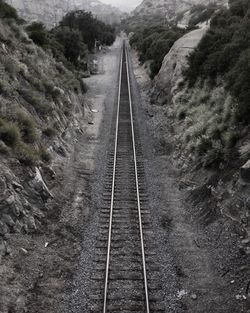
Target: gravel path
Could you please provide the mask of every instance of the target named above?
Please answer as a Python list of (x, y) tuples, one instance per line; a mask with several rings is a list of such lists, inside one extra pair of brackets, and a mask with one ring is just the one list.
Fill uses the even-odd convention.
[(92, 281), (91, 278), (95, 273), (94, 265), (96, 239), (98, 235), (98, 208), (100, 208), (104, 176), (110, 137), (112, 127), (113, 113), (118, 86), (119, 65), (121, 49), (121, 38), (118, 38), (113, 46), (104, 53), (100, 54), (97, 58), (102, 69), (102, 73), (91, 77), (85, 80), (89, 88), (86, 98), (89, 102), (89, 107), (99, 112), (89, 114), (89, 121), (93, 130), (88, 131), (88, 135), (91, 143), (90, 148), (92, 173), (93, 173), (90, 184), (90, 194), (91, 200), (89, 204), (87, 221), (82, 228), (82, 238), (80, 262), (73, 283), (69, 288), (68, 293), (64, 295), (64, 300), (62, 304), (62, 312), (81, 313), (86, 312), (90, 312), (90, 307), (91, 303), (90, 298)]

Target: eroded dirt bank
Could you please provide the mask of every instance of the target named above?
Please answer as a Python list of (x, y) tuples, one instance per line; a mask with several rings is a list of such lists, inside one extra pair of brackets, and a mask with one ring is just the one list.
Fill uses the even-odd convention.
[[(244, 236), (244, 229), (243, 225), (225, 215), (219, 210), (210, 193), (206, 193), (206, 184), (210, 175), (205, 171), (197, 171), (193, 168), (181, 169), (180, 164), (183, 160), (178, 159), (180, 146), (174, 141), (176, 130), (174, 123), (168, 116), (168, 108), (157, 102), (150, 104), (152, 86), (144, 70), (138, 63), (136, 54), (133, 53), (133, 62), (138, 88), (142, 96), (141, 108), (139, 108), (142, 124), (146, 122), (144, 133), (146, 164), (149, 188), (151, 195), (151, 203), (155, 218), (155, 225), (160, 236), (159, 240), (163, 245), (161, 249), (171, 251), (172, 265), (174, 267), (175, 289), (171, 297), (180, 304), (171, 308), (170, 312), (212, 313), (248, 312), (249, 274), (249, 258), (242, 249), (242, 240)], [(162, 267), (168, 266), (168, 258), (162, 258)], [(166, 280), (166, 284), (173, 283)]]

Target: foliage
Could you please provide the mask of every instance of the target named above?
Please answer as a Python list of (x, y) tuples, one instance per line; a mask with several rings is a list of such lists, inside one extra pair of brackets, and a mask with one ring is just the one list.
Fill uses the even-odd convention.
[(17, 146), (20, 141), (21, 136), (20, 133), (19, 129), (16, 125), (12, 123), (8, 123), (2, 120), (1, 119), (0, 130), (0, 139), (8, 146), (13, 147)]
[(207, 5), (200, 4), (193, 6), (190, 11), (191, 17), (189, 22), (189, 26), (193, 26), (198, 24), (201, 23), (208, 21), (212, 16), (218, 8), (218, 5), (215, 3), (211, 3)]
[(54, 137), (56, 134), (56, 132), (53, 128), (49, 127), (45, 129), (44, 128), (43, 133), (44, 135), (49, 138)]
[(81, 61), (87, 56), (88, 49), (92, 51), (95, 46), (96, 42), (103, 45), (112, 45), (115, 39), (115, 30), (112, 26), (107, 25), (93, 17), (91, 13), (83, 11), (72, 11), (65, 16), (60, 23), (61, 24), (50, 31), (49, 32), (43, 24), (39, 22), (34, 22), (25, 28), (33, 42), (45, 49), (50, 49), (57, 60), (63, 62), (65, 66), (71, 69), (84, 67)]
[(157, 26), (154, 26), (143, 28), (138, 29), (133, 35), (130, 40), (131, 46), (137, 49), (139, 53), (139, 59), (141, 63), (145, 63), (146, 61), (150, 61), (150, 67), (151, 75), (150, 75), (152, 79), (157, 75), (161, 67), (164, 58), (171, 48), (175, 41), (183, 35), (184, 31), (175, 27), (171, 27), (155, 25)]
[(106, 45), (110, 45), (114, 42), (115, 38), (115, 31), (113, 27), (109, 25), (107, 25), (93, 17), (92, 13), (83, 11), (84, 10), (74, 11), (69, 13), (64, 17), (60, 23), (60, 27), (67, 27), (71, 30), (79, 31), (82, 37), (83, 42), (87, 45), (89, 50), (94, 50), (96, 40), (100, 42), (101, 44)]
[(11, 6), (7, 4), (4, 0), (0, 0), (0, 18), (5, 18), (18, 20), (18, 16), (16, 10)]
[(39, 22), (33, 22), (33, 23), (27, 26), (26, 29), (30, 38), (32, 39), (34, 43), (40, 46), (44, 47), (48, 45), (49, 39), (48, 33), (44, 25), (45, 24), (43, 24)]
[(26, 166), (31, 166), (35, 164), (38, 160), (38, 155), (36, 151), (30, 146), (22, 142), (16, 147), (15, 152), (15, 153), (21, 164), (25, 165)]
[(249, 91), (250, 73), (249, 75), (250, 61), (250, 2), (247, 0), (231, 0), (229, 9), (220, 10), (214, 17), (211, 22), (211, 27), (198, 46), (189, 58), (189, 67), (185, 73), (189, 86), (193, 86), (198, 79), (209, 80), (212, 86), (216, 85), (218, 78), (222, 77), (225, 81), (227, 90), (234, 96), (238, 103), (235, 107), (237, 120), (241, 122), (248, 123), (250, 116)]
[(35, 127), (35, 123), (31, 116), (28, 115), (21, 110), (13, 113), (11, 117), (11, 120), (17, 124), (19, 128), (23, 141), (26, 143), (32, 144), (32, 143), (36, 142), (37, 138), (37, 135)]
[(176, 114), (179, 119), (184, 119), (185, 126), (184, 133), (181, 135), (184, 139), (187, 150), (199, 160), (203, 166), (211, 166), (227, 160), (233, 147), (238, 139), (238, 132), (235, 126), (235, 121), (234, 102), (231, 96), (229, 96), (223, 87), (217, 87), (212, 89), (205, 83), (202, 89), (198, 81), (195, 86), (179, 96), (176, 100), (177, 108), (177, 112)]
[(82, 58), (86, 56), (86, 52), (87, 50), (86, 46), (83, 41), (82, 38), (80, 31), (76, 29), (70, 29), (70, 28), (66, 26), (62, 26), (57, 28), (53, 30), (53, 35), (55, 39), (62, 47), (62, 51), (66, 59), (75, 65), (77, 65), (79, 57), (80, 58)]

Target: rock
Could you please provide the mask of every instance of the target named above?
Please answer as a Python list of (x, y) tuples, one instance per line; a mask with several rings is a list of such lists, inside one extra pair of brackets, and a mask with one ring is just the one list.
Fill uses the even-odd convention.
[(10, 149), (4, 142), (0, 140), (0, 154), (5, 155), (9, 155), (10, 153)]
[(53, 147), (54, 151), (63, 157), (67, 157), (67, 154), (65, 149), (60, 145), (56, 143), (56, 144), (53, 145)]
[(43, 172), (44, 174), (49, 176), (50, 179), (54, 180), (56, 178), (56, 174), (54, 170), (49, 166), (43, 166)]
[(1, 177), (0, 180), (0, 196), (4, 196), (5, 195), (7, 186), (6, 185), (5, 179)]
[(250, 197), (248, 197), (245, 202), (245, 206), (248, 211), (250, 211)]
[(7, 249), (7, 245), (5, 241), (1, 240), (3, 241), (0, 241), (0, 256), (6, 256), (8, 253)]
[(9, 229), (7, 225), (1, 221), (0, 222), (0, 235), (4, 236), (9, 233)]
[(26, 226), (27, 224), (27, 232), (28, 234), (30, 230), (35, 230), (37, 229), (34, 217), (32, 216), (28, 216), (24, 219)]
[(3, 214), (1, 218), (2, 222), (6, 224), (7, 226), (12, 227), (16, 224), (15, 223), (11, 216), (7, 214)]
[(17, 217), (19, 217), (22, 210), (22, 208), (21, 203), (19, 207), (18, 203), (14, 203), (11, 207), (13, 215)]
[(18, 220), (17, 220), (14, 227), (14, 231), (17, 233), (21, 233), (23, 228), (24, 228), (24, 227), (23, 223)]
[(26, 300), (24, 296), (19, 296), (17, 299), (16, 303), (15, 312), (18, 313), (27, 313), (28, 311), (28, 310), (26, 306)]
[(41, 174), (40, 170), (37, 167), (35, 168), (36, 174), (34, 178), (31, 183), (35, 190), (39, 192), (42, 198), (46, 200), (53, 197), (44, 181)]
[(240, 169), (240, 179), (245, 183), (250, 183), (250, 160), (248, 160)]
[(190, 298), (193, 300), (197, 300), (197, 296), (194, 292), (193, 294), (191, 294)]
[(244, 245), (248, 245), (250, 243), (250, 239), (245, 239), (243, 240), (242, 241), (243, 246)]
[(23, 186), (16, 182), (12, 182), (12, 185), (14, 189), (18, 191), (23, 190)]
[(64, 90), (60, 88), (55, 86), (53, 89), (53, 94), (54, 92), (57, 96), (57, 94), (63, 96), (65, 94)]
[(178, 88), (179, 82), (183, 80), (183, 71), (186, 67), (188, 62), (187, 57), (194, 49), (199, 43), (202, 38), (206, 32), (208, 28), (205, 28), (192, 31), (188, 33), (175, 42), (175, 43), (169, 52), (165, 57), (161, 68), (157, 76), (154, 81), (154, 86), (153, 99), (157, 100), (163, 95), (168, 95), (167, 101), (170, 101), (175, 94)]
[(9, 196), (6, 200), (6, 201), (8, 205), (12, 205), (15, 201), (15, 197), (16, 196), (13, 195)]
[(20, 252), (21, 250), (22, 254), (27, 255), (28, 253), (28, 251), (26, 249), (22, 248), (20, 248)]

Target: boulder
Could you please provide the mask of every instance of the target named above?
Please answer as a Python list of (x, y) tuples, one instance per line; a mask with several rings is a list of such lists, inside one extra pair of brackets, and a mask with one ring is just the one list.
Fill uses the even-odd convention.
[(8, 250), (6, 242), (4, 240), (0, 239), (0, 256), (6, 256), (4, 255), (8, 254)]
[(158, 75), (157, 76), (154, 81), (153, 98), (157, 100), (163, 96), (168, 95), (167, 101), (171, 101), (172, 98), (175, 94), (178, 88), (179, 83), (183, 81), (183, 71), (187, 66), (188, 62), (187, 57), (196, 47), (208, 29), (208, 27), (204, 27), (203, 29), (198, 29), (190, 32), (185, 35), (175, 42), (175, 43), (169, 52), (165, 57)]
[(45, 200), (50, 199), (48, 198), (53, 198), (53, 197), (48, 188), (42, 177), (40, 170), (36, 166), (35, 171), (36, 171), (35, 176), (31, 182), (31, 186), (34, 187), (35, 190), (40, 193), (41, 197)]
[(4, 196), (6, 192), (7, 187), (6, 184), (5, 179), (1, 177), (0, 178), (0, 196)]
[(12, 227), (16, 224), (15, 223), (11, 216), (7, 214), (3, 214), (1, 218), (1, 221), (7, 225), (7, 226)]
[(8, 227), (5, 223), (0, 220), (0, 236), (4, 236), (9, 233), (9, 228)]
[(248, 160), (240, 169), (240, 179), (245, 183), (250, 183), (250, 160)]

